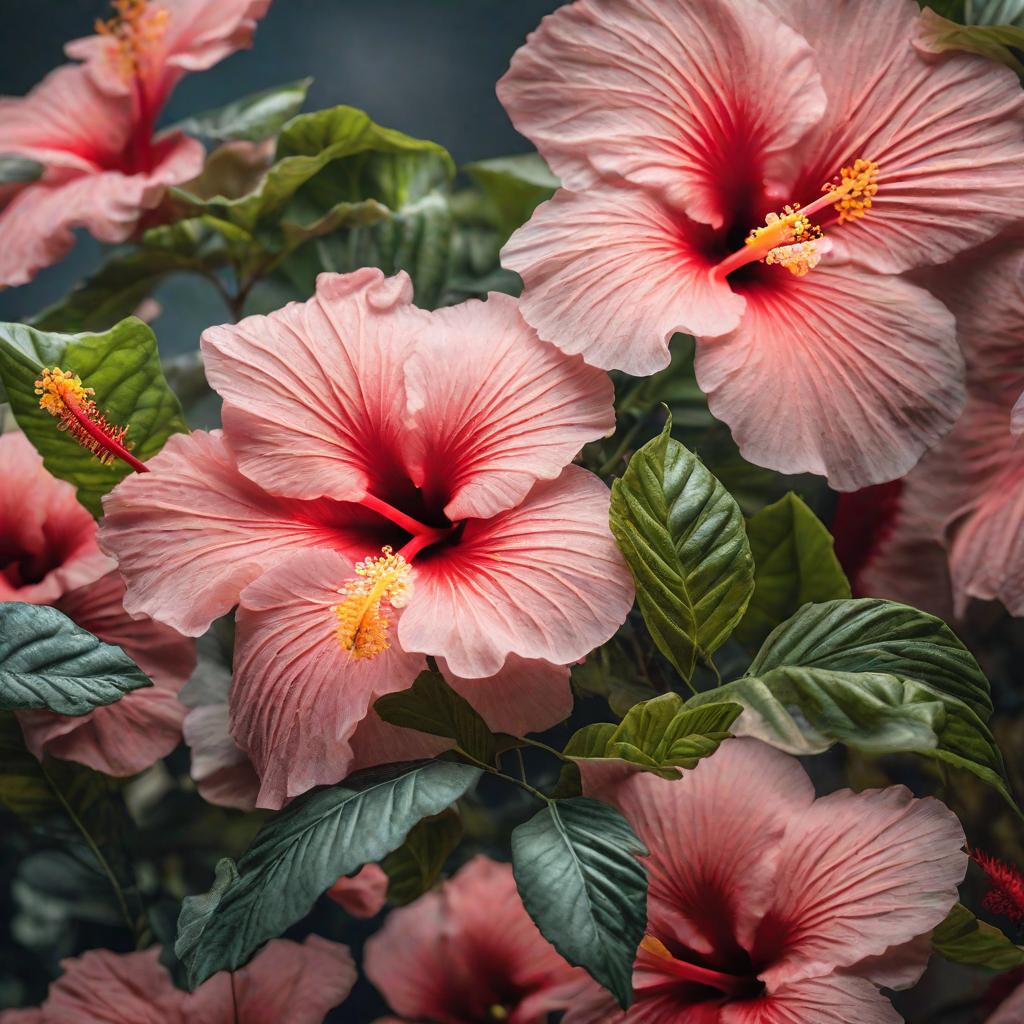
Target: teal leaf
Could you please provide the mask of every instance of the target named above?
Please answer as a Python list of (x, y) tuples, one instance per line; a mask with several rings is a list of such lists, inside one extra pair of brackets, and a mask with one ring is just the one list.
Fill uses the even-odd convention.
[(543, 934), (570, 964), (583, 967), (625, 1007), (631, 1002), (633, 958), (646, 927), (647, 873), (638, 858), (648, 852), (619, 811), (599, 801), (582, 797), (552, 802), (512, 832), (513, 871), (524, 906)]
[(194, 988), (219, 970), (234, 970), (246, 963), (258, 948), (306, 915), (314, 903), (340, 876), (352, 874), (366, 863), (378, 862), (402, 844), (414, 825), (423, 818), (442, 812), (474, 786), (480, 771), (465, 765), (436, 761), (419, 764), (399, 774), (373, 778), (361, 789), (339, 786), (313, 791), (299, 798), (267, 823), (237, 865), (222, 860), (213, 888), (207, 894), (185, 898), (181, 912), (175, 951), (186, 967), (190, 985)]
[(25, 157), (13, 154), (6, 154), (0, 153), (0, 186), (11, 184), (28, 184), (41, 178), (45, 169), (43, 164)]
[(61, 715), (82, 716), (99, 707), (114, 703), (130, 692), (153, 684), (120, 647), (105, 644), (54, 607), (11, 602), (0, 604), (0, 711), (47, 710)]
[(389, 879), (387, 894), (393, 905), (402, 906), (411, 903), (435, 884), (446, 862), (461, 840), (463, 832), (461, 820), (456, 812), (449, 810), (437, 816), (423, 819), (414, 826), (402, 845), (384, 858), (381, 864)]

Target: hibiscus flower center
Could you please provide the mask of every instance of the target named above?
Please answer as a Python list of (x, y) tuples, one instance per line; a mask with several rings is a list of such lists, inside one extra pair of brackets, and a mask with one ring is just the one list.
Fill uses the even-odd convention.
[(804, 276), (817, 266), (828, 247), (823, 230), (811, 220), (812, 216), (831, 206), (838, 215), (837, 226), (866, 216), (878, 191), (878, 165), (872, 160), (858, 159), (851, 165), (842, 169), (836, 179), (822, 186), (823, 195), (805, 207), (797, 203), (786, 205), (780, 213), (768, 213), (764, 225), (754, 228), (746, 238), (743, 246), (720, 262), (711, 273), (722, 281), (730, 274), (754, 262), (782, 266), (796, 276)]
[(715, 992), (715, 999), (723, 995), (729, 999), (751, 999), (761, 994), (765, 988), (754, 972), (733, 974), (701, 966), (675, 957), (661, 941), (648, 933), (641, 942), (638, 963), (641, 967), (665, 979), (664, 983), (642, 986), (648, 991), (682, 983)]

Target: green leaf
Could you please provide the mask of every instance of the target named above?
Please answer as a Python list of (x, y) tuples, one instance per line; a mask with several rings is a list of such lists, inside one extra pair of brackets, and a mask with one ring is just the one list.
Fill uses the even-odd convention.
[(537, 205), (551, 197), (561, 183), (538, 153), (531, 153), (479, 161), (465, 165), (463, 169), (483, 193), (492, 210), (499, 233), (498, 245), (503, 244), (510, 234), (529, 219)]
[(618, 726), (600, 723), (586, 726), (575, 733), (564, 748), (564, 754), (574, 760), (616, 759), (656, 773), (666, 778), (680, 778), (680, 769), (693, 769), (700, 759), (715, 752), (722, 741), (730, 736), (729, 728), (743, 710), (742, 705), (734, 703), (712, 703), (688, 709), (677, 694), (671, 692), (633, 706)]
[(409, 689), (378, 697), (374, 707), (379, 717), (392, 725), (454, 740), (459, 748), (471, 757), (487, 764), (493, 764), (497, 748), (495, 737), (481, 716), (462, 696), (452, 689), (440, 673), (429, 669), (420, 673)]
[(260, 946), (306, 915), (317, 898), (343, 875), (350, 875), (368, 862), (378, 862), (404, 842), (412, 827), (422, 818), (442, 812), (475, 784), (480, 771), (465, 765), (438, 761), (420, 764), (398, 776), (377, 777), (360, 790), (342, 786), (313, 791), (297, 799), (260, 831), (251, 847), (235, 866), (230, 860), (220, 861), (214, 886), (208, 894), (184, 899), (175, 951), (186, 967), (193, 988), (219, 970), (234, 970), (246, 963)]
[(0, 185), (29, 183), (40, 179), (45, 169), (43, 164), (25, 157), (17, 155), (0, 153)]
[(1024, 76), (1024, 66), (1013, 51), (1024, 50), (1024, 28), (1013, 25), (960, 25), (940, 16), (931, 10), (925, 10), (921, 17), (918, 41), (922, 47), (934, 53), (961, 51), (977, 54), (1007, 66), (1020, 75)]
[(511, 838), (514, 876), (524, 905), (542, 933), (570, 964), (583, 967), (626, 1008), (631, 1001), (633, 961), (646, 926), (647, 873), (637, 858), (648, 852), (619, 811), (599, 801), (583, 797), (562, 801), (554, 801), (513, 831)]
[(1024, 966), (1024, 947), (1015, 944), (999, 929), (978, 919), (973, 913), (961, 904), (957, 904), (944, 921), (932, 932), (932, 948), (947, 961), (983, 968), (995, 972), (1004, 972)]
[(104, 465), (58, 428), (58, 420), (39, 407), (33, 386), (43, 367), (59, 367), (78, 374), (85, 385), (95, 390), (94, 402), (112, 424), (128, 425), (127, 441), (135, 457), (143, 461), (157, 454), (171, 434), (187, 430), (178, 401), (163, 378), (155, 337), (148, 325), (131, 316), (104, 333), (65, 335), (44, 332), (21, 324), (0, 324), (0, 375), (19, 426), (42, 455), (46, 468), (54, 475), (75, 484), (80, 502), (97, 516), (101, 510), (100, 498), (132, 471), (126, 464)]
[(113, 703), (129, 692), (152, 685), (151, 681), (119, 647), (104, 643), (53, 607), (12, 602), (0, 604), (0, 710), (48, 710), (62, 715), (83, 716), (95, 708)]
[(622, 478), (613, 483), (610, 524), (635, 579), (639, 606), (655, 643), (688, 682), (692, 678), (698, 659), (707, 663), (716, 649), (727, 639), (744, 614), (753, 589), (753, 562), (741, 511), (733, 498), (695, 455), (670, 436), (671, 419), (660, 436), (636, 451)]
[(186, 133), (222, 142), (235, 140), (258, 141), (266, 139), (278, 133), (288, 121), (298, 113), (305, 101), (312, 79), (307, 78), (295, 82), (261, 91), (234, 101), (220, 108), (205, 112), (177, 123), (173, 127)]
[(463, 835), (461, 820), (456, 812), (449, 810), (421, 821), (415, 825), (402, 845), (384, 858), (381, 864), (389, 879), (387, 894), (393, 905), (402, 906), (411, 903), (435, 884), (448, 858), (458, 845)]
[(759, 512), (747, 522), (747, 533), (754, 560), (754, 591), (745, 616), (737, 628), (736, 637), (746, 646), (756, 648), (775, 627), (795, 613), (806, 603), (851, 598), (850, 585), (835, 555), (833, 540), (828, 530), (800, 498), (792, 492)]

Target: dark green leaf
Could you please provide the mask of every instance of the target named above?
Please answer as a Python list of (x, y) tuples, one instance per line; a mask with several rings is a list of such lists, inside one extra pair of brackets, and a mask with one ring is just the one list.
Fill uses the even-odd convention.
[(654, 641), (687, 681), (692, 678), (698, 659), (706, 662), (727, 638), (743, 616), (753, 589), (753, 562), (740, 509), (732, 497), (694, 454), (670, 436), (671, 419), (660, 436), (636, 451), (623, 477), (613, 483), (610, 525), (636, 580), (638, 603)]
[(513, 870), (522, 902), (542, 933), (569, 963), (582, 967), (611, 992), (623, 1008), (631, 1001), (633, 962), (646, 925), (647, 873), (637, 858), (648, 852), (619, 811), (599, 801), (584, 797), (552, 802), (512, 833)]
[(402, 774), (374, 780), (359, 790), (341, 786), (318, 790), (299, 798), (266, 825), (236, 867), (229, 859), (220, 862), (214, 887), (205, 895), (185, 899), (180, 917), (176, 953), (187, 967), (190, 984), (194, 987), (218, 971), (238, 969), (263, 944), (306, 915), (316, 899), (341, 876), (352, 874), (366, 863), (379, 861), (403, 843), (412, 827), (422, 818), (442, 812), (476, 783), (480, 770), (464, 765), (437, 761), (418, 765)]
[(33, 182), (41, 178), (45, 168), (41, 163), (18, 155), (0, 153), (0, 186), (11, 184), (21, 184)]
[(153, 685), (149, 679), (119, 647), (105, 644), (53, 607), (12, 602), (0, 604), (0, 710), (48, 710), (62, 715), (81, 716), (98, 707), (113, 703), (131, 691)]
[(58, 421), (39, 407), (33, 386), (43, 367), (59, 367), (78, 374), (85, 385), (95, 390), (94, 402), (112, 424), (128, 425), (127, 442), (136, 458), (144, 461), (157, 453), (171, 434), (187, 430), (178, 401), (163, 378), (154, 332), (140, 320), (130, 317), (104, 333), (67, 335), (48, 333), (20, 324), (0, 324), (0, 375), (19, 426), (42, 455), (49, 472), (76, 485), (80, 502), (96, 515), (101, 511), (100, 499), (132, 470), (125, 464), (104, 465), (58, 428)]
[(978, 920), (974, 914), (961, 904), (956, 904), (945, 921), (932, 932), (932, 944), (934, 951), (949, 961), (982, 968), (996, 972), (1004, 972), (1024, 966), (1024, 948), (1015, 944), (998, 928)]
[(222, 142), (234, 140), (260, 141), (278, 133), (287, 122), (298, 113), (304, 103), (312, 78), (302, 80), (255, 93), (232, 102), (223, 107), (202, 113), (178, 123), (172, 127), (187, 133)]
[(476, 760), (489, 764), (493, 763), (497, 747), (494, 736), (478, 712), (459, 694), (451, 688), (440, 673), (425, 669), (408, 689), (379, 697), (374, 706), (379, 717), (392, 725), (454, 740), (459, 748)]
[(381, 866), (389, 877), (387, 896), (393, 904), (400, 906), (408, 904), (430, 889), (436, 882), (448, 858), (458, 845), (463, 835), (461, 820), (458, 814), (451, 810), (421, 821), (415, 825), (402, 845), (383, 859)]
[(754, 591), (745, 616), (735, 631), (737, 638), (748, 647), (757, 648), (773, 629), (807, 603), (851, 598), (850, 585), (835, 555), (832, 537), (823, 524), (797, 495), (791, 492), (754, 515), (747, 524), (747, 533), (754, 560)]

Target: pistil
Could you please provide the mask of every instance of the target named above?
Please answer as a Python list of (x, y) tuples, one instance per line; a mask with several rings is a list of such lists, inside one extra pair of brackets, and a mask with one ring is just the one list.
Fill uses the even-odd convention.
[(715, 989), (730, 997), (738, 998), (748, 995), (758, 983), (756, 978), (728, 974), (679, 960), (673, 956), (660, 940), (649, 934), (641, 941), (639, 953), (641, 964), (658, 973), (668, 975), (676, 979)]

